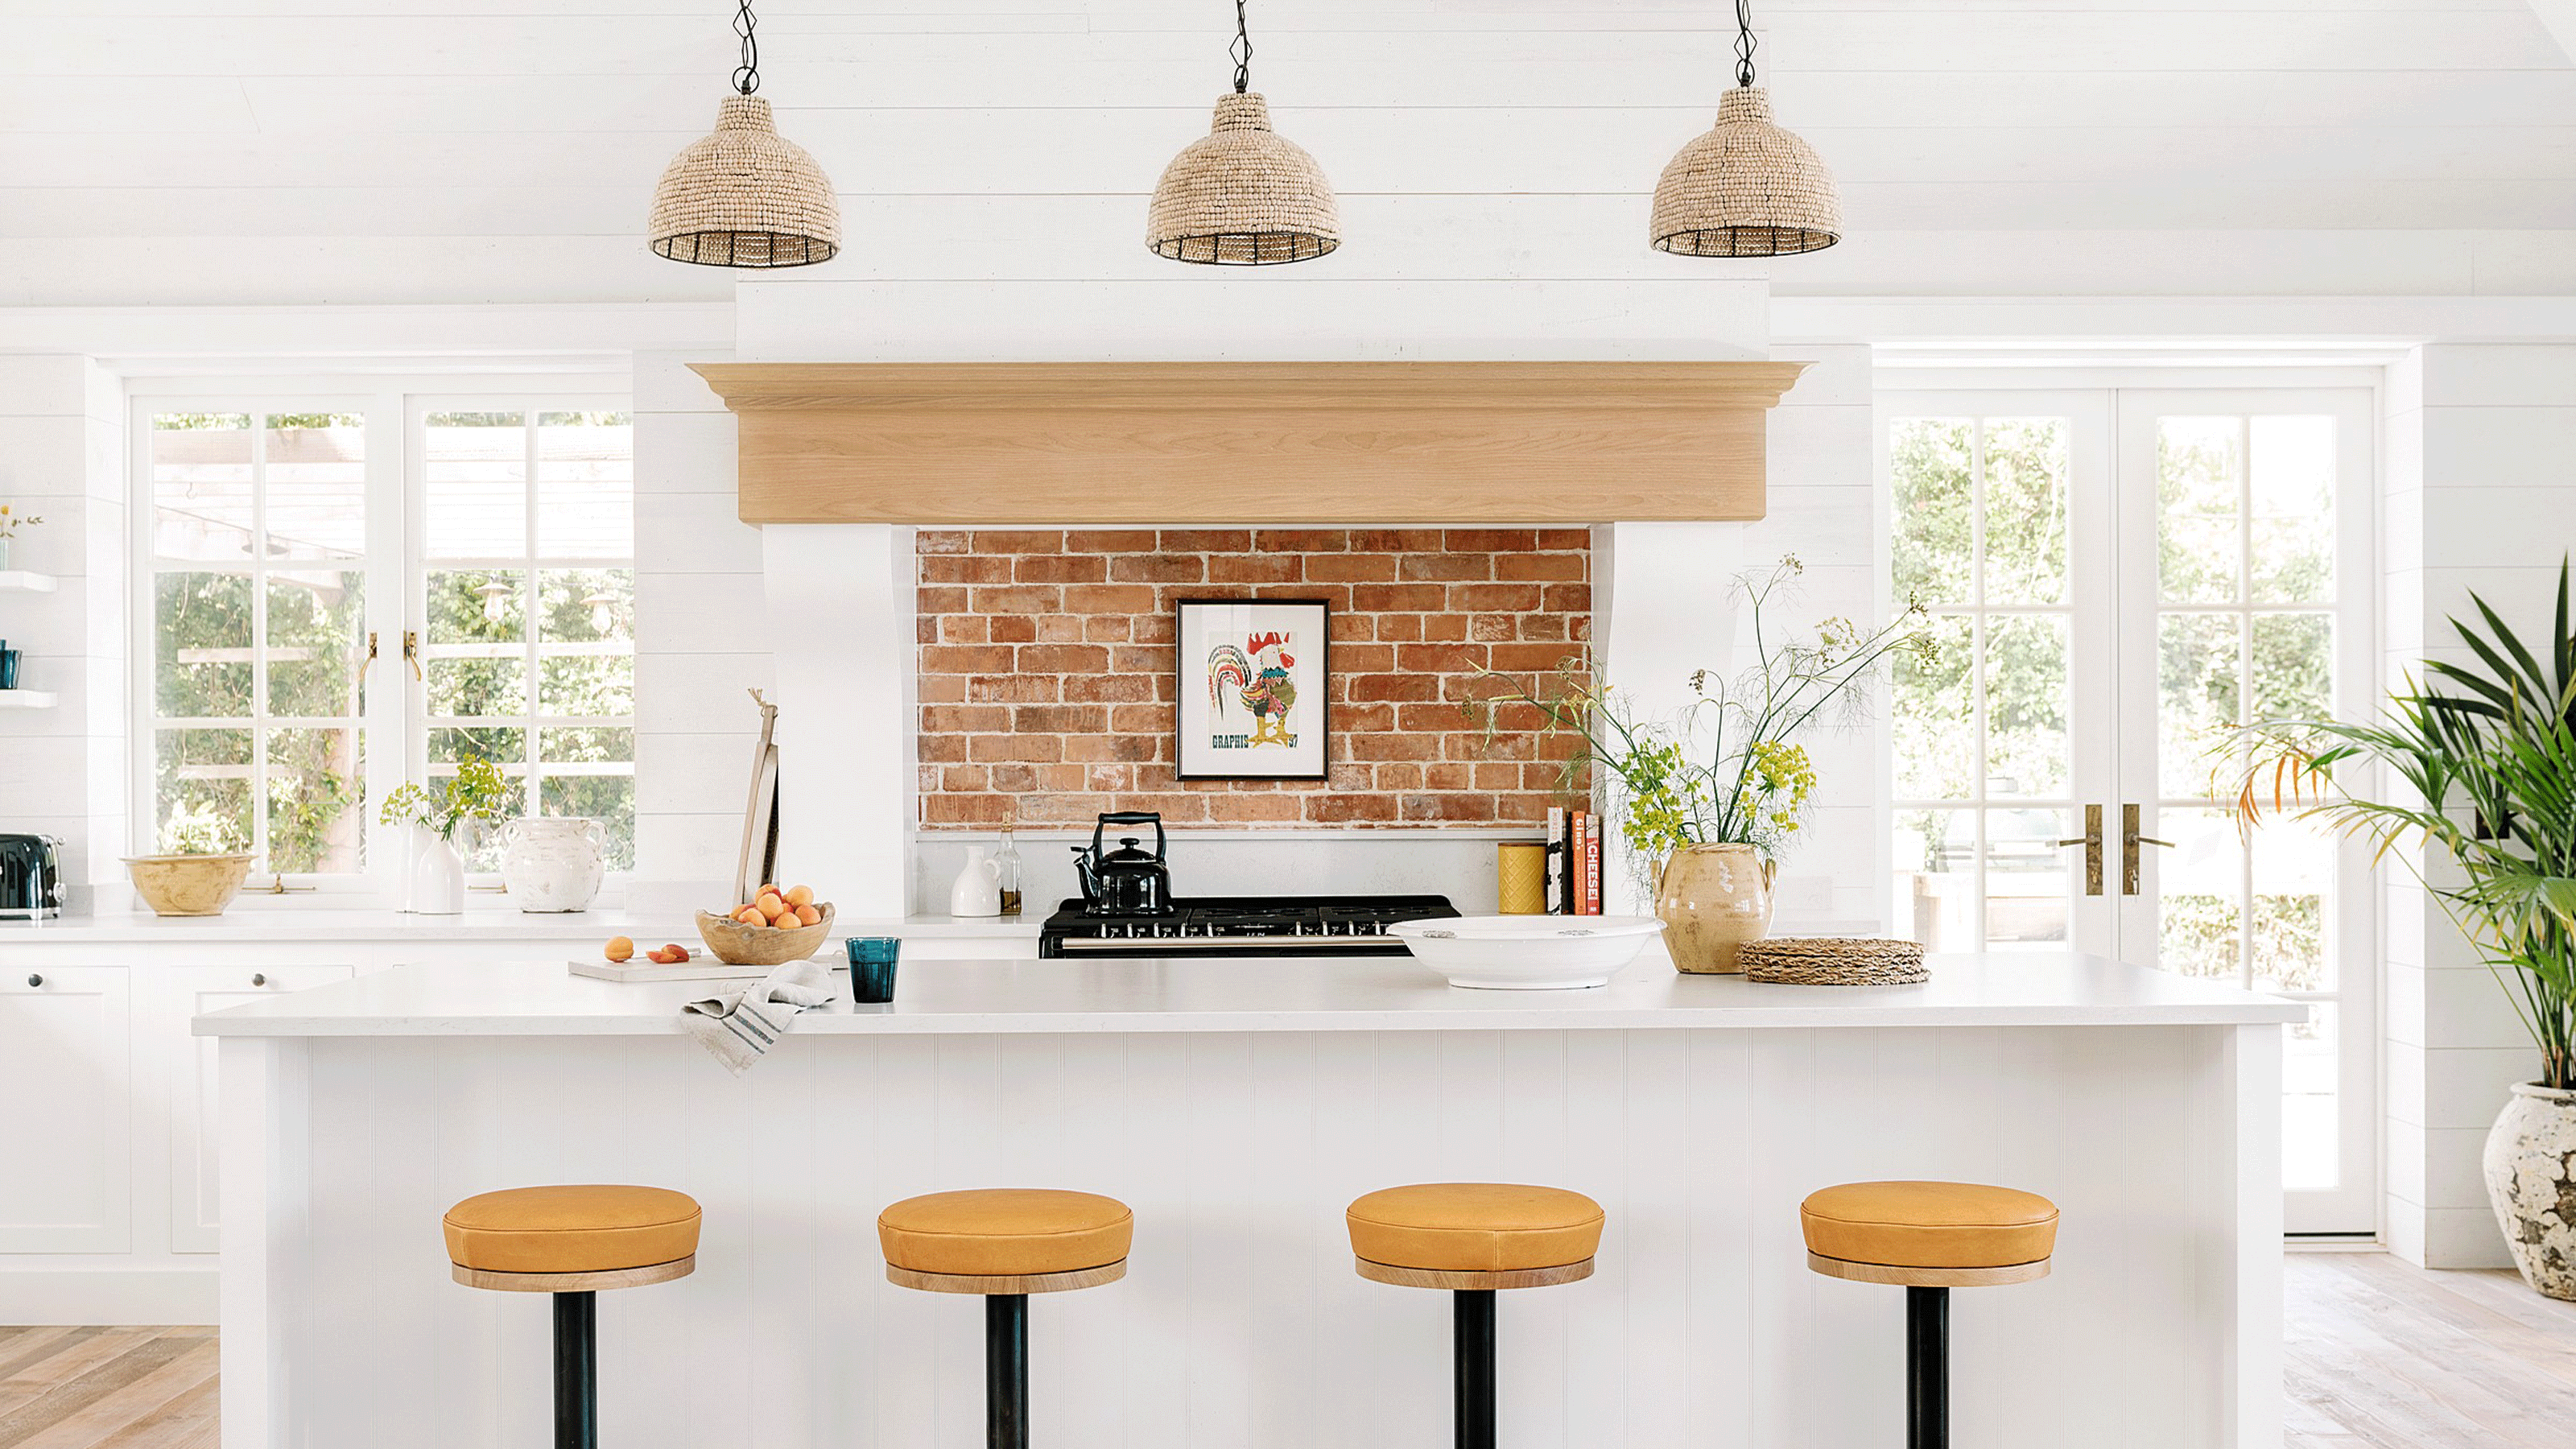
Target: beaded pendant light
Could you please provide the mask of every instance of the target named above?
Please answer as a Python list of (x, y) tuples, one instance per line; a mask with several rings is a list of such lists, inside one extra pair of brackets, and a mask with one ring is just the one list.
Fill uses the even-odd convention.
[(1186, 146), (1164, 171), (1149, 208), (1147, 244), (1157, 255), (1186, 262), (1223, 265), (1263, 265), (1315, 259), (1336, 250), (1341, 240), (1337, 201), (1320, 167), (1306, 151), (1271, 130), (1264, 97), (1248, 90), (1251, 53), (1244, 0), (1236, 0), (1238, 34), (1230, 50), (1236, 62), (1233, 93), (1219, 97), (1210, 134)]
[(754, 95), (759, 85), (756, 23), (749, 0), (738, 0), (735, 28), (741, 39), (741, 63), (732, 76), (736, 94), (723, 100), (714, 132), (684, 148), (669, 164), (656, 187), (649, 224), (651, 248), (657, 255), (680, 262), (739, 268), (794, 267), (827, 261), (839, 251), (840, 225), (836, 199), (827, 177), (809, 154), (777, 134), (769, 102)]
[(1722, 97), (1715, 127), (1686, 144), (1664, 169), (1654, 194), (1649, 241), (1656, 250), (1683, 255), (1731, 257), (1786, 255), (1824, 249), (1841, 240), (1842, 222), (1834, 178), (1805, 140), (1773, 123), (1767, 92), (1754, 85), (1754, 39), (1747, 0), (1735, 0), (1740, 33), (1735, 47), (1737, 88)]

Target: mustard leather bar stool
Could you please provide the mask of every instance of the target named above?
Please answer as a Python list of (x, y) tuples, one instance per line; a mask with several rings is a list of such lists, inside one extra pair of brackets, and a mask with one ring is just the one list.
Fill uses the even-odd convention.
[(1133, 1234), (1133, 1214), (1122, 1201), (1094, 1194), (1050, 1189), (987, 1189), (936, 1193), (903, 1200), (883, 1209), (878, 1226), (889, 1282), (923, 1291), (982, 1295), (985, 1299), (987, 1436), (988, 1449), (1024, 1449), (1028, 1442), (1027, 1373), (1027, 1295), (1090, 1288), (1123, 1278)]
[(1600, 1205), (1580, 1193), (1548, 1187), (1506, 1184), (1456, 1183), (1410, 1185), (1371, 1192), (1351, 1203), (1345, 1216), (1358, 1275), (1385, 1284), (1453, 1291), (1454, 1429), (1456, 1449), (1493, 1449), (1496, 1435), (1496, 1291), (1570, 1283), (1591, 1276), (1605, 1217)]
[(596, 1292), (670, 1281), (691, 1274), (701, 1226), (700, 1206), (686, 1194), (659, 1188), (616, 1185), (569, 1185), (501, 1190), (464, 1199), (446, 1212), (443, 1227), (456, 1282), (480, 1289), (553, 1294), (556, 1449), (595, 1449), (597, 1442), (596, 1369)]
[(1948, 1407), (1949, 1349), (1948, 1294), (1951, 1288), (2021, 1283), (2048, 1276), (2059, 1217), (2057, 1206), (2040, 1195), (2003, 1187), (1928, 1181), (1846, 1183), (1812, 1193), (1800, 1207), (1809, 1268), (1820, 1274), (1854, 1281), (1903, 1286), (1907, 1289), (1908, 1449), (1948, 1449)]

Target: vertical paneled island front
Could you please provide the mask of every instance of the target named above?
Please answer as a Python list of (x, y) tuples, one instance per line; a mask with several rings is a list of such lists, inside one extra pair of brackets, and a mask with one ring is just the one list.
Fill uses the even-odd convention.
[(221, 1038), (225, 1449), (364, 1443), (374, 1449), (516, 1448), (549, 1443), (548, 1314), (529, 1295), (477, 1292), (451, 1282), (439, 1219), (458, 1200), (497, 1188), (606, 1181), (679, 1189), (705, 1209), (694, 1275), (598, 1303), (602, 1441), (635, 1449), (939, 1449), (981, 1442), (983, 1338), (937, 1299), (887, 1283), (875, 1223), (887, 1203), (945, 1189), (1027, 1186), (1098, 1192), (1134, 1207), (1134, 1243), (1125, 1280), (1051, 1300), (1031, 1333), (1035, 1441), (1059, 1449), (1270, 1449), (1448, 1442), (1447, 1295), (1404, 1291), (1355, 1276), (1342, 1211), (1360, 1194), (1403, 1183), (1498, 1180), (1572, 1188), (1607, 1210), (1595, 1276), (1502, 1304), (1498, 1419), (1514, 1449), (1663, 1449), (1682, 1444), (1873, 1446), (1903, 1442), (1905, 1320), (1891, 1290), (1808, 1271), (1798, 1204), (1818, 1187), (1862, 1179), (1956, 1179), (2030, 1190), (2063, 1210), (2051, 1275), (2009, 1289), (1955, 1294), (1952, 1411), (1961, 1444), (2248, 1449), (2280, 1441), (2280, 1034), (2296, 1005), (2084, 956), (1935, 956), (1928, 986), (1774, 987), (1638, 963), (1597, 991), (1463, 992), (1403, 959), (924, 962), (890, 1007), (833, 1002), (737, 1079), (679, 1033), (678, 1007), (708, 983), (617, 984), (568, 976), (560, 964), (406, 967), (198, 1018), (196, 1031)]

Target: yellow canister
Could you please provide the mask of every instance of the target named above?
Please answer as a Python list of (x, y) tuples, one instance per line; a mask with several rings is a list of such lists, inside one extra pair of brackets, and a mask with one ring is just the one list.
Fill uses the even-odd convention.
[(1504, 842), (1497, 846), (1497, 878), (1499, 909), (1502, 914), (1546, 914), (1547, 847), (1541, 842)]

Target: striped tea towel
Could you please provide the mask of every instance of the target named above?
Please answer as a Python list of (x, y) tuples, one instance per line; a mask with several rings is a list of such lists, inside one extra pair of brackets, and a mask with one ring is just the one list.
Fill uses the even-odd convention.
[(782, 1040), (798, 1011), (825, 1004), (832, 999), (829, 966), (812, 959), (780, 965), (751, 990), (685, 1003), (681, 1018), (683, 1027), (735, 1075), (740, 1075)]

